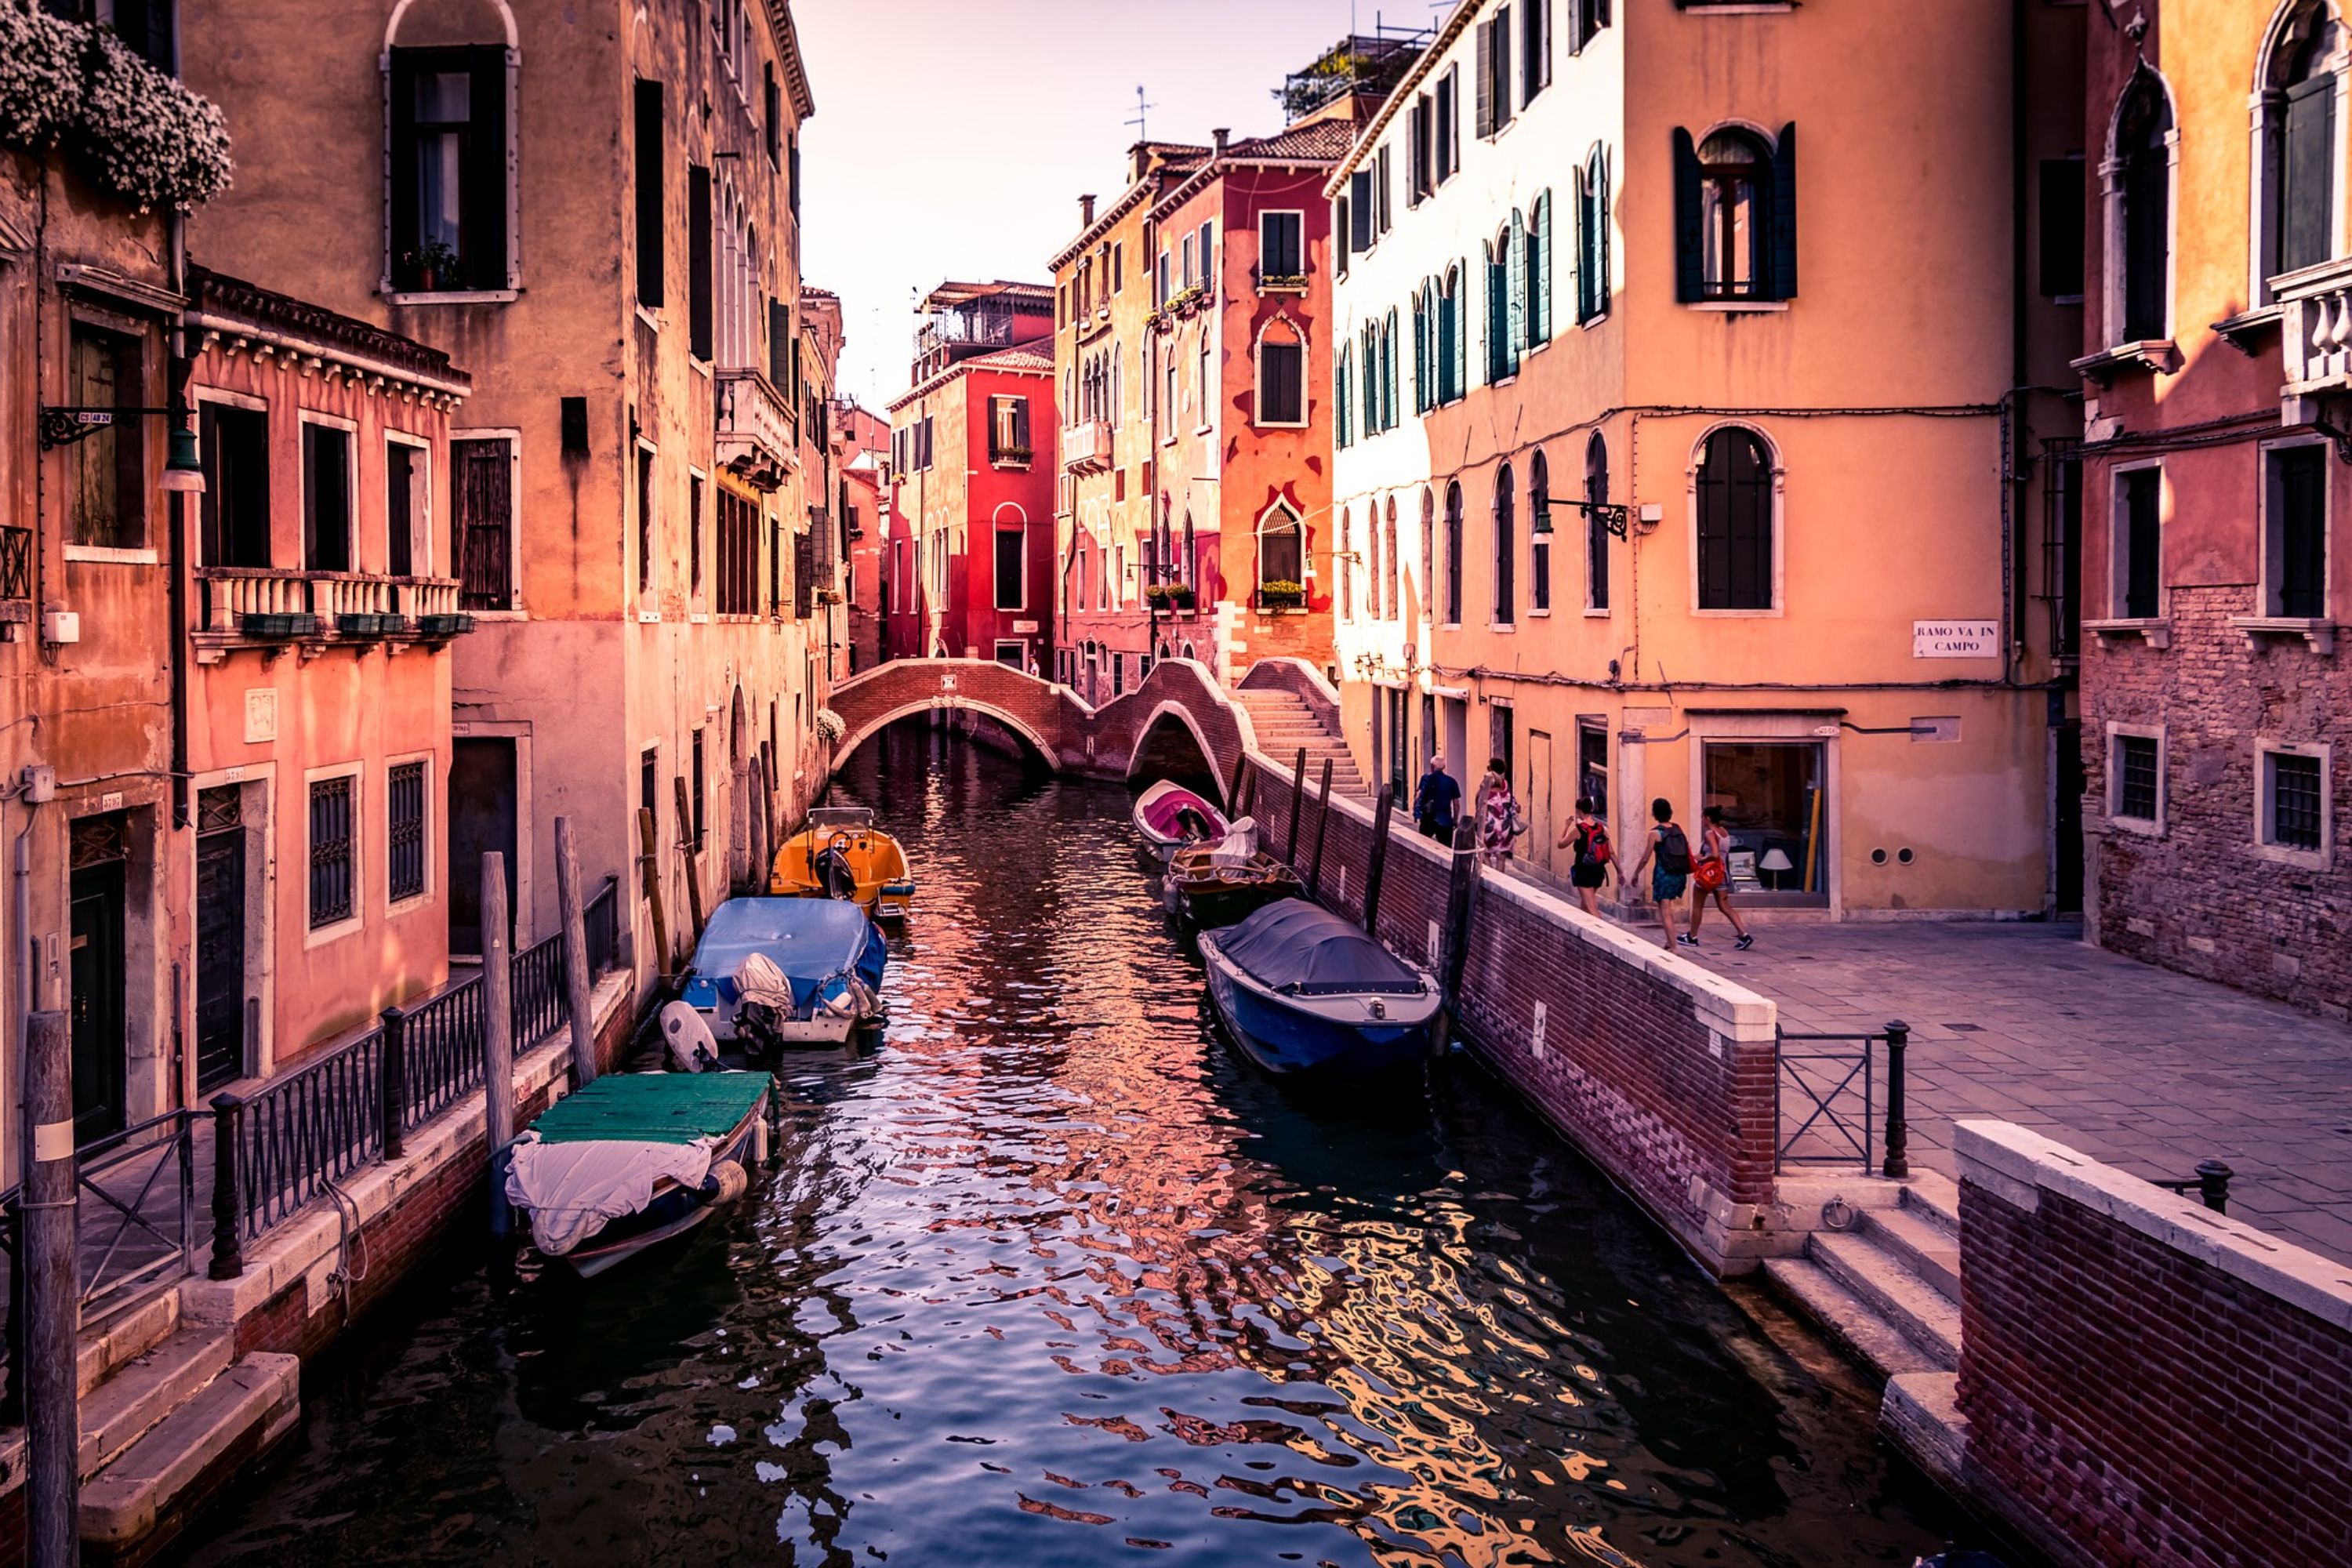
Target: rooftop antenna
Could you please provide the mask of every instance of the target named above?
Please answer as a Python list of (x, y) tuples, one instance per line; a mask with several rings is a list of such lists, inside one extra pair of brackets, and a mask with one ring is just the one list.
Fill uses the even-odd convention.
[(1137, 141), (1141, 142), (1148, 141), (1147, 118), (1149, 110), (1159, 106), (1146, 102), (1146, 89), (1139, 83), (1135, 90), (1138, 102), (1138, 112), (1136, 116), (1123, 122), (1136, 127), (1138, 132)]

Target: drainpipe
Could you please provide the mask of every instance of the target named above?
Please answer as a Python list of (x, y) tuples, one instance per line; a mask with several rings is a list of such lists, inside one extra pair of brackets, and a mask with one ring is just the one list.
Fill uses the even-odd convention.
[[(173, 830), (184, 830), (190, 826), (188, 718), (187, 535), (187, 493), (168, 491), (169, 537), (163, 553), (167, 573), (168, 616), (170, 625), (171, 784)], [(169, 374), (170, 430), (176, 431), (187, 412), (186, 386), (194, 367), (184, 315), (173, 324)], [(169, 284), (176, 294), (186, 290), (186, 216), (176, 208), (167, 220)]]
[(16, 937), (18, 978), (16, 1018), (16, 1089), (24, 1110), (19, 1131), (19, 1184), (29, 1180), (31, 1173), (31, 1104), (26, 1094), (29, 1064), (29, 1019), (37, 1005), (37, 957), (30, 914), (31, 836), (37, 816), (29, 798), (25, 799), (25, 825), (15, 838), (13, 873), (13, 924)]
[(2010, 38), (2010, 105), (2012, 171), (2011, 373), (2001, 415), (2000, 535), (2001, 561), (2000, 632), (2004, 685), (2012, 683), (2018, 676), (2018, 638), (2021, 631), (2019, 600), (2022, 576), (2018, 559), (2018, 514), (2025, 461), (2022, 415), (2028, 375), (2027, 291), (2029, 281), (2026, 229), (2029, 194), (2025, 95), (2026, 0), (2011, 0)]

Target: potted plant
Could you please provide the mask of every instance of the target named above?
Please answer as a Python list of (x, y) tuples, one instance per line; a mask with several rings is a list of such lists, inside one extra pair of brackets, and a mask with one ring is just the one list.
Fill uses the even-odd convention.
[(458, 256), (453, 247), (438, 237), (430, 237), (404, 256), (404, 262), (420, 291), (434, 292), (439, 290), (441, 275), (446, 270), (454, 270)]
[(1258, 595), (1261, 607), (1268, 609), (1303, 608), (1306, 596), (1304, 585), (1297, 581), (1286, 579), (1267, 579), (1261, 584)]

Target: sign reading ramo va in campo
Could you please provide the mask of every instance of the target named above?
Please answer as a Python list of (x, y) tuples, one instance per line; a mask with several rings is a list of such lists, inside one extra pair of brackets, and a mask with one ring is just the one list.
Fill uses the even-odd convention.
[(1914, 622), (1914, 657), (1917, 658), (1989, 658), (2000, 656), (2000, 628), (1997, 620), (1921, 620)]

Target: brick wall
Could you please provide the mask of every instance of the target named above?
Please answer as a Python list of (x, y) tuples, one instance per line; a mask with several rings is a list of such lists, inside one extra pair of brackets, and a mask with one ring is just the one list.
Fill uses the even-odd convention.
[[(2326, 870), (2287, 864), (2260, 855), (2254, 845), (2260, 773), (2256, 738), (2333, 742), (2336, 831), (2352, 822), (2352, 661), (2316, 654), (2297, 638), (2266, 637), (2252, 650), (2228, 619), (2254, 613), (2252, 587), (2174, 585), (2168, 590), (2170, 645), (2159, 650), (2137, 637), (2091, 637), (2084, 654), (2085, 820), (2097, 846), (2092, 858), (2097, 939), (2113, 951), (2344, 1018), (2352, 1005), (2352, 866), (2339, 851)], [(2108, 723), (2165, 726), (2165, 832), (2153, 838), (2105, 822)]]
[(1960, 1123), (1963, 1334), (1958, 1385), (1969, 1485), (2032, 1531), (2060, 1563), (2203, 1568), (2257, 1564), (2338, 1568), (2352, 1552), (2352, 1273), (2007, 1123)]
[[(1765, 1239), (1759, 1208), (1773, 1199), (1776, 1056), (1773, 1005), (1522, 881), (1486, 872), (1472, 919), (1464, 975), (1462, 1031), (1472, 1049), (1711, 1266), (1728, 1273), (1750, 1267)], [(1416, 834), (1401, 811), (1393, 818), (1379, 910), (1378, 934), (1391, 949), (1435, 970), (1452, 858)], [(1335, 798), (1322, 844), (1320, 900), (1360, 921), (1374, 826), (1370, 810)], [(1279, 856), (1288, 847), (1293, 779), (1287, 771), (1256, 757), (1254, 807), (1263, 843)], [(1296, 860), (1302, 876), (1315, 869), (1316, 782), (1309, 779)], [(1538, 1005), (1545, 1017), (1539, 1044), (1535, 1022)]]

